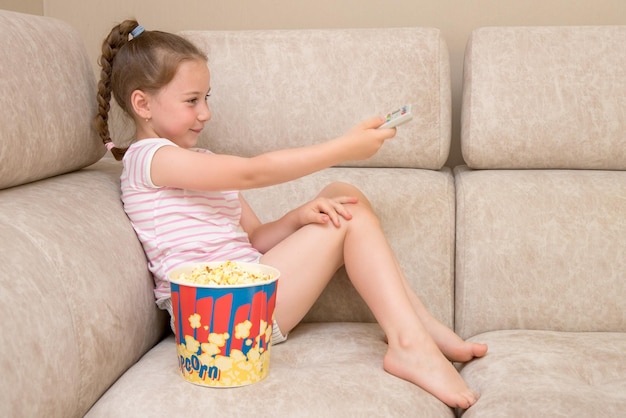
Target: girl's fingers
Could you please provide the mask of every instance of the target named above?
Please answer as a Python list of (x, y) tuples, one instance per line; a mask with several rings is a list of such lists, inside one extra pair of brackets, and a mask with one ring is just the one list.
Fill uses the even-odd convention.
[(334, 226), (339, 227), (341, 224), (341, 217), (347, 220), (353, 218), (346, 205), (351, 204), (357, 203), (358, 199), (354, 197), (346, 196), (344, 197), (340, 197), (330, 200), (325, 201), (324, 203), (328, 203), (328, 206), (324, 205), (319, 208), (321, 212), (326, 213), (332, 222)]

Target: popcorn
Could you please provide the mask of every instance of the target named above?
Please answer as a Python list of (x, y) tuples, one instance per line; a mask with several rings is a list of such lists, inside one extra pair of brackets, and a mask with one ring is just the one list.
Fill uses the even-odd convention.
[(255, 273), (242, 269), (236, 262), (227, 261), (215, 267), (211, 267), (202, 265), (195, 267), (190, 274), (182, 273), (176, 278), (180, 281), (193, 284), (208, 285), (235, 285), (259, 283), (271, 280), (273, 278), (269, 274)]

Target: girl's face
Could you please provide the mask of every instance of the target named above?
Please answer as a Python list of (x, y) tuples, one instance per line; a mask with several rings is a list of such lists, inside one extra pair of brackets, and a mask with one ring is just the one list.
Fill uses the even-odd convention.
[(151, 117), (147, 125), (148, 136), (165, 138), (184, 148), (196, 147), (199, 135), (203, 129), (205, 123), (212, 117), (207, 102), (210, 89), (210, 74), (205, 62), (198, 60), (181, 62), (173, 79), (155, 95), (149, 96), (149, 109)]

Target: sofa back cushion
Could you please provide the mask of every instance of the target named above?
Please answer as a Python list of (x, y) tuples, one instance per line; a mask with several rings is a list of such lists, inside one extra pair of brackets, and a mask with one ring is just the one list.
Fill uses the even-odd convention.
[(465, 161), (472, 168), (513, 168), (626, 169), (626, 26), (584, 27), (494, 27), (477, 29), (471, 35), (465, 57), (462, 117), (462, 150)]
[[(440, 169), (448, 158), (450, 143), (450, 87), (448, 50), (439, 30), (428, 28), (394, 28), (390, 29), (269, 30), (247, 31), (188, 31), (181, 33), (207, 53), (212, 90), (209, 102), (212, 112), (212, 119), (200, 138), (200, 145), (215, 152), (251, 156), (271, 150), (312, 144), (341, 135), (356, 123), (372, 116), (383, 115), (407, 103), (412, 104), (415, 117), (410, 123), (399, 128), (395, 139), (387, 143), (376, 156), (366, 161), (350, 162), (344, 165), (376, 167), (404, 167)], [(113, 125), (116, 143), (130, 137), (132, 131), (116, 116)]]
[(0, 10), (0, 66), (2, 75), (0, 79), (0, 95), (3, 105), (0, 115), (0, 189), (17, 185), (80, 169), (97, 161), (106, 152), (91, 123), (96, 110), (95, 82), (93, 70), (78, 32), (63, 22), (54, 19)]
[(624, 298), (626, 289), (626, 172), (591, 170), (475, 170), (459, 167), (455, 172), (457, 203), (455, 322), (457, 330), (464, 338), (488, 331), (506, 329), (534, 329), (578, 332), (583, 331), (613, 331), (626, 332), (626, 312)]

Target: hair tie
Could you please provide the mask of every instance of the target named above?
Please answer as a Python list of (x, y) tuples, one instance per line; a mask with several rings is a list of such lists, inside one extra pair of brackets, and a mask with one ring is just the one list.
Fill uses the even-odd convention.
[(134, 28), (131, 32), (133, 39), (136, 38), (142, 34), (145, 30), (145, 29), (143, 26), (139, 25), (138, 26)]
[(115, 146), (112, 141), (110, 141), (105, 144), (105, 145), (108, 151), (111, 151), (112, 148), (115, 148)]

